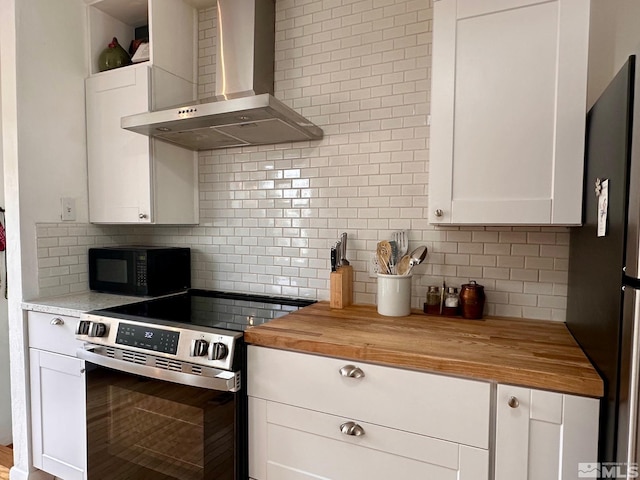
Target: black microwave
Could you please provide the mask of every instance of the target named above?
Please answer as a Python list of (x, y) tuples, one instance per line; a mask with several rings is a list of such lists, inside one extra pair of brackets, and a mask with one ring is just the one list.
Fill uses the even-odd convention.
[(190, 258), (190, 249), (178, 247), (114, 246), (114, 247), (89, 248), (89, 279), (90, 289), (102, 292), (141, 296), (157, 296), (187, 290), (191, 285)]

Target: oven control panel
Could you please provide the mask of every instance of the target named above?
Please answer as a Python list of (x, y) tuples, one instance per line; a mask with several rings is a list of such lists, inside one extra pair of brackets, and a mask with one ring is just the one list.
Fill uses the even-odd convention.
[(180, 333), (173, 331), (168, 331), (156, 328), (121, 322), (118, 326), (116, 337), (116, 344), (135, 347), (174, 355), (177, 353), (178, 344)]
[(106, 346), (147, 353), (151, 355), (166, 357), (195, 364), (213, 367), (231, 371), (236, 341), (242, 338), (242, 332), (232, 332), (220, 329), (200, 327), (194, 329), (131, 321), (98, 315), (88, 314), (82, 314), (76, 333), (76, 338), (90, 344)]

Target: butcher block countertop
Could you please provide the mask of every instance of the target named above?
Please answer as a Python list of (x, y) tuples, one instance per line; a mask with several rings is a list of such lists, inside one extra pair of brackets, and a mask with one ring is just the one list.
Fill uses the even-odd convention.
[(300, 352), (316, 354), (395, 367), (460, 376), (469, 378), (593, 397), (601, 397), (603, 393), (603, 382), (567, 329), (564, 323), (521, 319), (487, 318), (480, 320), (466, 320), (459, 318), (428, 316), (416, 310), (408, 317), (386, 317), (378, 314), (374, 305), (356, 305), (341, 309), (331, 309), (328, 302), (319, 302), (262, 325), (249, 328), (245, 333), (245, 340), (250, 344)]

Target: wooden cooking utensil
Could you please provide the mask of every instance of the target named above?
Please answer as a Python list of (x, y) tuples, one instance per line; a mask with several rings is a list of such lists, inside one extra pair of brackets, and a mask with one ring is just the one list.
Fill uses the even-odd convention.
[(409, 255), (404, 255), (399, 261), (397, 266), (396, 267), (396, 271), (398, 275), (403, 275), (401, 276), (407, 275), (410, 273), (411, 267), (411, 259)]
[(384, 240), (379, 242), (378, 241), (376, 252), (380, 273), (385, 274), (391, 274), (390, 269), (391, 247), (389, 241)]

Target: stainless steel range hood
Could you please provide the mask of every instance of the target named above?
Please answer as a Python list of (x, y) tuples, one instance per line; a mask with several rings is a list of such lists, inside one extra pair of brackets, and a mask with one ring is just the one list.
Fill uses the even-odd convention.
[(272, 144), (322, 139), (322, 130), (273, 96), (275, 8), (274, 0), (217, 0), (217, 43), (215, 100), (129, 116), (121, 118), (121, 128), (153, 137), (194, 150), (207, 150), (240, 146)]

